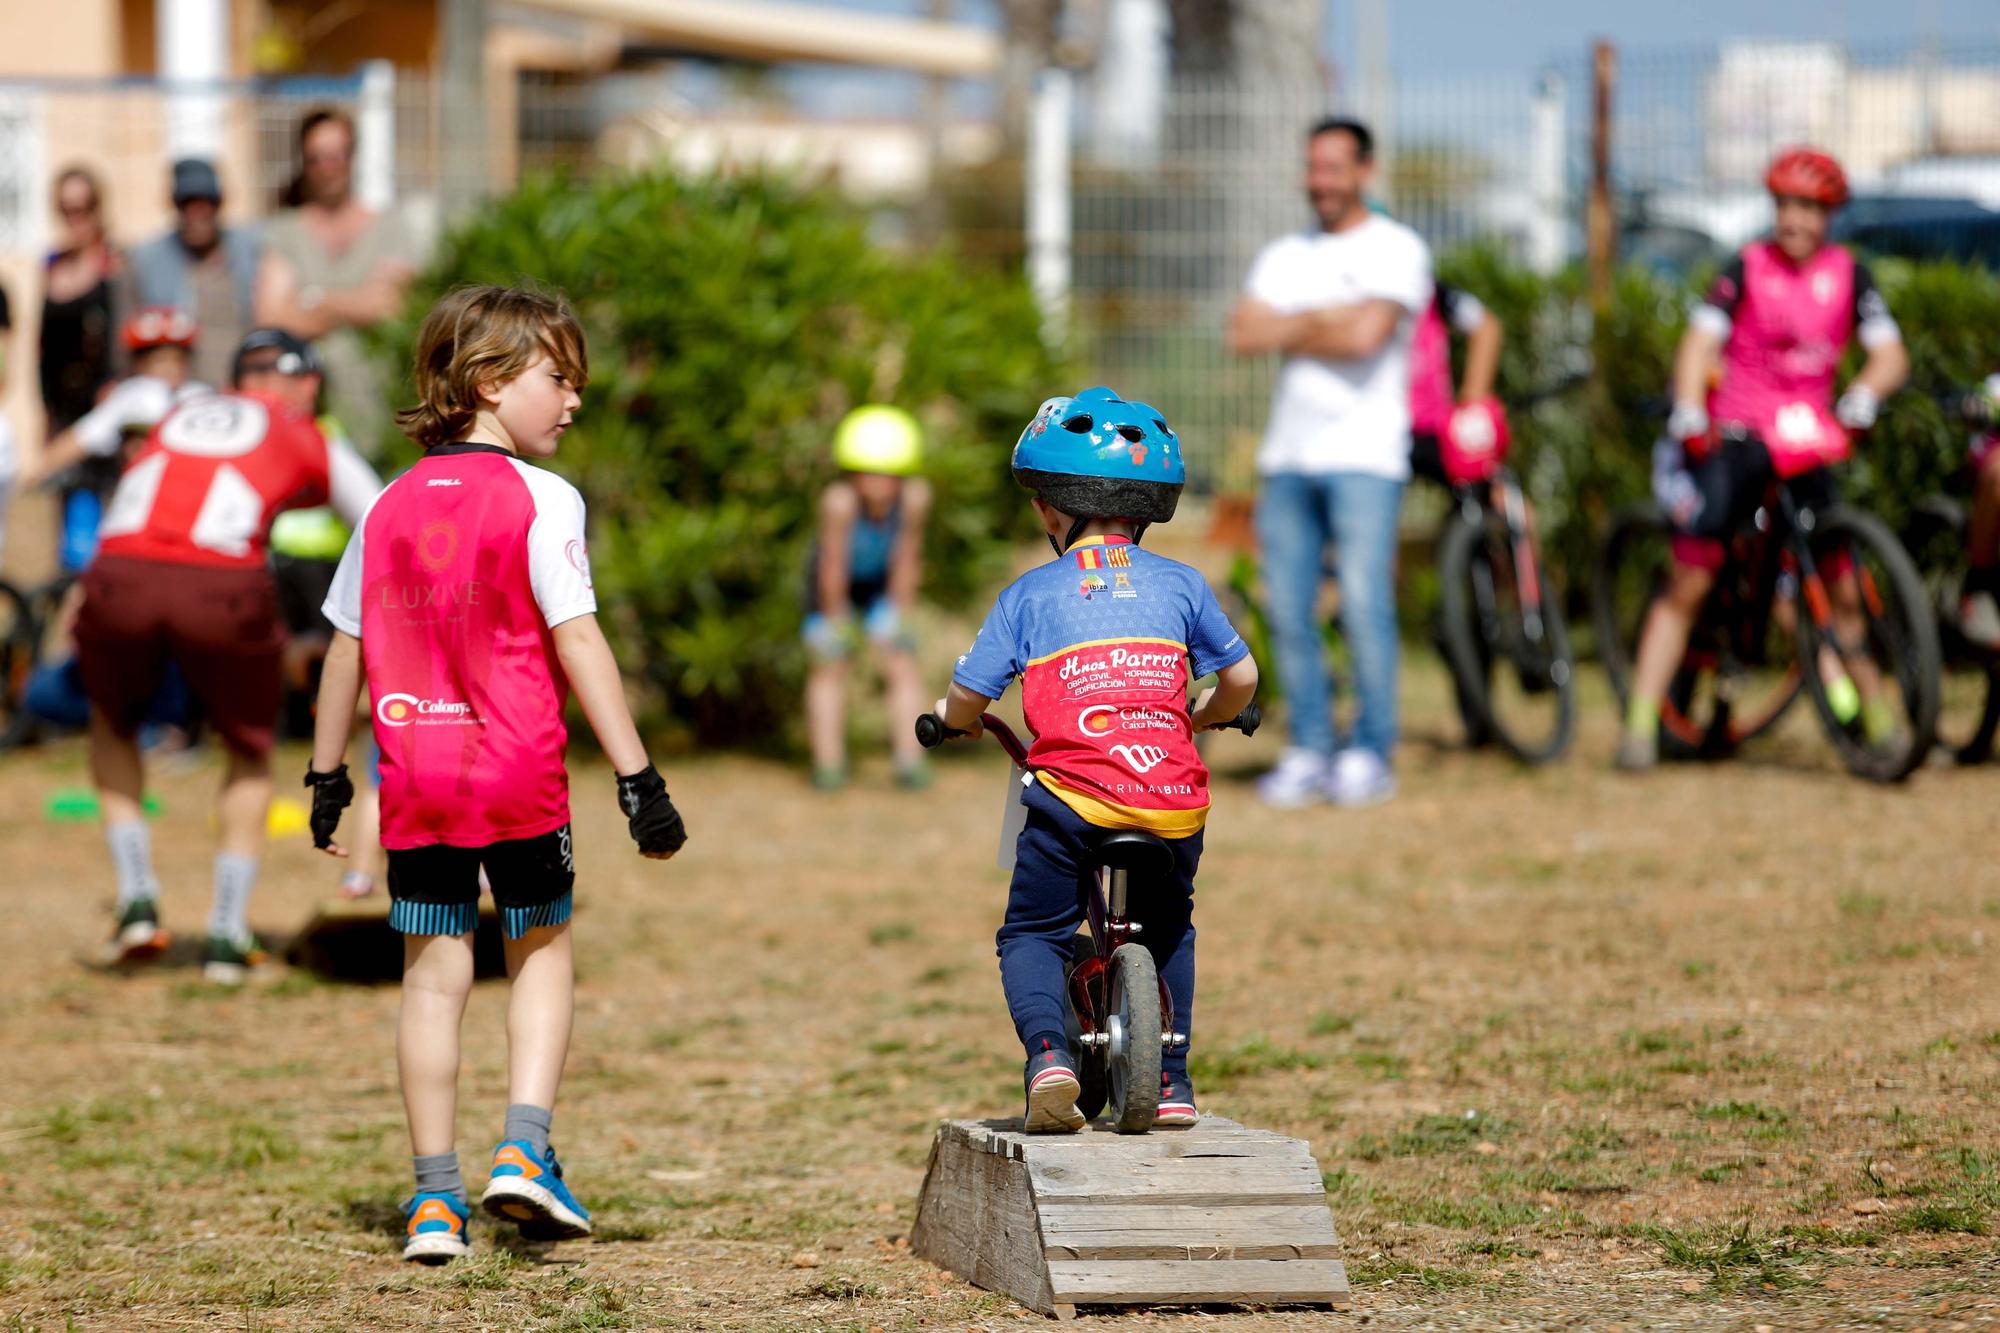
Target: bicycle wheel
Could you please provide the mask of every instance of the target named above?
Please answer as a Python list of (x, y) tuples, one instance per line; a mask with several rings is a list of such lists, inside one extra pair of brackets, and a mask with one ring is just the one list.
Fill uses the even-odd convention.
[(10, 748), (25, 741), (32, 731), (32, 719), (25, 709), (25, 697), (29, 677), (37, 660), (38, 630), (28, 599), (13, 585), (0, 580), (0, 748)]
[(1938, 623), (1941, 677), (1937, 745), (1961, 764), (1978, 764), (1991, 757), (1996, 731), (2000, 731), (2000, 656), (1967, 640), (1959, 628), (1959, 607), (1965, 569), (1965, 514), (1958, 502), (1941, 494), (1919, 502), (1900, 538), (1922, 578)]
[[(1735, 604), (1756, 607), (1762, 601), (1751, 574), (1732, 560), (1722, 577), (1738, 580), (1738, 587), (1717, 589), (1692, 631), (1686, 653), (1661, 702), (1659, 740), (1662, 756), (1679, 759), (1722, 757), (1776, 725), (1801, 692), (1794, 637), (1796, 594), (1782, 577), (1767, 611), (1759, 611), (1753, 624), (1718, 612), (1715, 600), (1726, 592)], [(1593, 581), (1593, 614), (1598, 645), (1622, 718), (1628, 709), (1638, 640), (1650, 607), (1666, 586), (1671, 567), (1671, 528), (1659, 506), (1648, 501), (1619, 512), (1605, 541)]]
[(1542, 763), (1561, 755), (1573, 737), (1575, 671), (1558, 599), (1540, 581), (1540, 569), (1519, 569), (1515, 536), (1500, 515), (1482, 506), (1461, 508), (1447, 523), (1437, 562), (1441, 587), (1441, 634), (1462, 707), (1476, 710), (1476, 721), (1468, 716), (1469, 734), (1488, 734), (1523, 763)]
[(1111, 1037), (1106, 1054), (1107, 1086), (1114, 1130), (1123, 1135), (1148, 1132), (1156, 1118), (1161, 1089), (1161, 1000), (1156, 968), (1151, 955), (1143, 945), (1128, 943), (1116, 949), (1109, 968), (1106, 1025)]
[[(1800, 617), (1799, 662), (1824, 729), (1850, 772), (1880, 782), (1900, 781), (1921, 764), (1935, 739), (1940, 693), (1940, 653), (1934, 605), (1909, 555), (1881, 521), (1862, 511), (1840, 504), (1820, 513), (1808, 545), (1820, 576), (1819, 587), (1808, 587), (1805, 601), (1812, 614)], [(1841, 627), (1842, 602), (1849, 602), (1854, 625)], [(1828, 681), (1850, 681), (1852, 693)]]
[[(1081, 1031), (1072, 1006), (1068, 1019), (1068, 1032), (1072, 1052), (1076, 1060), (1080, 1087), (1077, 1105), (1086, 1120), (1094, 1120), (1103, 1109), (1107, 1099), (1106, 1057), (1103, 1048), (1095, 1046), (1084, 1047), (1080, 1041)], [(1080, 932), (1073, 936), (1070, 945), (1070, 965), (1065, 975), (1084, 961), (1095, 956), (1095, 944), (1088, 932)]]

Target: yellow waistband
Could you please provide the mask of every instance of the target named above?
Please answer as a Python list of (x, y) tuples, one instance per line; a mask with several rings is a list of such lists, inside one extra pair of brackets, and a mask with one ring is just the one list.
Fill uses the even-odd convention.
[(1096, 826), (1113, 829), (1141, 829), (1166, 838), (1184, 838), (1202, 830), (1209, 806), (1176, 810), (1148, 809), (1118, 805), (1066, 786), (1047, 771), (1037, 771), (1036, 776), (1048, 791), (1086, 821)]

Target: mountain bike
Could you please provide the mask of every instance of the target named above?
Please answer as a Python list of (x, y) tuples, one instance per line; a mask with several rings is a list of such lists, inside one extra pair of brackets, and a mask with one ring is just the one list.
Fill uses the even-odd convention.
[[(1690, 635), (1688, 648), (1660, 707), (1659, 740), (1663, 757), (1720, 758), (1774, 727), (1802, 692), (1810, 695), (1824, 731), (1851, 772), (1882, 783), (1901, 780), (1921, 764), (1933, 741), (1939, 708), (1939, 645), (1931, 598), (1907, 552), (1883, 522), (1845, 503), (1814, 509), (1796, 494), (1802, 469), (1781, 463), (1761, 502), (1725, 542), (1725, 561)], [(1594, 581), (1594, 614), (1601, 651), (1623, 716), (1628, 702), (1640, 627), (1670, 572), (1672, 528), (1662, 508), (1651, 500), (1620, 511), (1605, 538)], [(1846, 434), (1820, 410), (1796, 403), (1777, 415), (1786, 442), (1772, 456), (1845, 458)], [(1734, 427), (1712, 433), (1716, 448), (1756, 448), (1773, 434)], [(1836, 606), (1843, 601), (1860, 632), (1842, 633)]]
[[(1433, 541), (1440, 595), (1433, 636), (1452, 676), (1456, 702), (1470, 746), (1495, 743), (1524, 764), (1542, 764), (1560, 757), (1572, 741), (1575, 717), (1575, 665), (1559, 595), (1549, 583), (1536, 538), (1531, 506), (1517, 476), (1506, 463), (1512, 441), (1502, 422), (1487, 450), (1445, 454), (1443, 473), (1452, 499)], [(1258, 596), (1259, 564), (1247, 551), (1234, 560), (1227, 581), (1234, 619), (1262, 660), (1274, 660), (1269, 627)], [(1507, 412), (1516, 416), (1583, 383), (1586, 375), (1576, 374), (1506, 402)], [(1338, 619), (1326, 626), (1325, 637), (1338, 662)], [(1323, 573), (1331, 579), (1338, 575), (1330, 558)]]
[[(1188, 1043), (1186, 1034), (1175, 1031), (1173, 1002), (1150, 951), (1136, 940), (1143, 927), (1129, 915), (1133, 895), (1157, 891), (1173, 870), (1174, 854), (1163, 838), (1141, 830), (1104, 830), (1096, 837), (1095, 852), (1101, 860), (1096, 886), (1085, 902), (1088, 930), (1073, 936), (1067, 982), (1073, 1051), (1081, 1087), (1077, 1104), (1086, 1119), (1093, 1119), (1108, 1106), (1115, 1131), (1133, 1135), (1151, 1130), (1159, 1107), (1163, 1050)], [(981, 725), (1007, 752), (1018, 774), (1027, 772), (1027, 748), (1003, 719), (983, 713)], [(940, 717), (926, 712), (915, 721), (918, 740), (927, 750), (966, 733), (946, 727)], [(1254, 702), (1226, 726), (1253, 736), (1261, 723), (1261, 710)]]
[[(1967, 514), (1959, 492), (1968, 487), (1954, 484), (1952, 492), (1929, 495), (1917, 503), (1902, 529), (1900, 538), (1912, 557), (1929, 592), (1936, 613), (1941, 660), (1941, 697), (1936, 739), (1940, 748), (1960, 764), (1979, 764), (1991, 757), (2000, 723), (2000, 652), (1966, 638), (1960, 623), (1961, 596), (1967, 565)], [(1935, 396), (1947, 422), (1960, 422), (1976, 431), (1995, 429), (1993, 401), (1983, 392), (1953, 390)], [(1968, 467), (1953, 482), (1966, 482), (1974, 471)]]

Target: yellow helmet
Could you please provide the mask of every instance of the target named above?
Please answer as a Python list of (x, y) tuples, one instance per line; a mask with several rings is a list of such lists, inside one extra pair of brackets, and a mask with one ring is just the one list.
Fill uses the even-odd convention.
[(916, 419), (904, 409), (888, 405), (870, 405), (857, 408), (848, 413), (837, 428), (834, 444), (835, 461), (842, 470), (910, 477), (920, 470), (922, 462), (922, 430)]

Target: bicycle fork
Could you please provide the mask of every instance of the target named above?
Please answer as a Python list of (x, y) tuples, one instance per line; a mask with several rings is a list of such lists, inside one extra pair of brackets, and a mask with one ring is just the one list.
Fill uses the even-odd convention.
[[(1093, 987), (1105, 978), (1111, 957), (1144, 928), (1128, 916), (1129, 870), (1107, 866), (1099, 868), (1099, 891), (1089, 894), (1087, 913), (1096, 952), (1072, 969), (1069, 978), (1069, 998), (1082, 1034), (1081, 1043), (1086, 1047), (1109, 1047), (1112, 1036), (1099, 1011)], [(1162, 1019), (1161, 1038), (1163, 1049), (1187, 1044), (1187, 1035), (1174, 1030), (1174, 1005), (1163, 976), (1157, 980)]]

